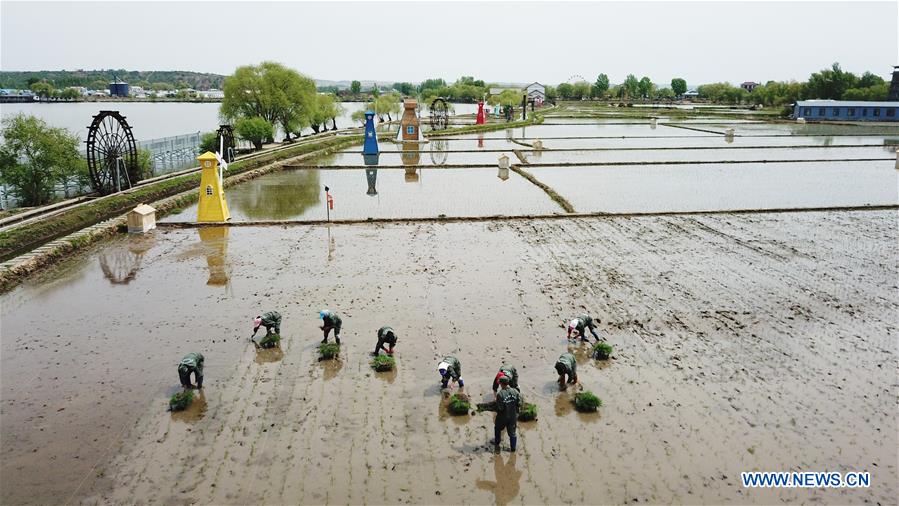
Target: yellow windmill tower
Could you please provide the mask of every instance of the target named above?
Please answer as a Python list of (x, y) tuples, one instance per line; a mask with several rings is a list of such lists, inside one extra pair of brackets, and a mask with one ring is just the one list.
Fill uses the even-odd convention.
[(222, 181), (222, 171), (225, 167), (216, 154), (207, 151), (198, 157), (201, 168), (201, 179), (199, 192), (197, 222), (224, 222), (231, 218), (224, 193)]

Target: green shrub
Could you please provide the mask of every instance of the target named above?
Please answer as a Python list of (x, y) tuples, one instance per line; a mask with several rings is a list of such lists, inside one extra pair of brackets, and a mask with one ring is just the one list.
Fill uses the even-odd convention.
[(613, 347), (607, 343), (603, 342), (599, 342), (594, 345), (593, 350), (593, 354), (594, 358), (601, 360), (608, 360), (613, 350)]
[(469, 399), (465, 396), (454, 394), (449, 398), (448, 411), (453, 415), (463, 415), (468, 414), (470, 407)]
[(175, 394), (170, 398), (169, 407), (169, 411), (180, 411), (186, 409), (192, 401), (194, 397), (193, 391), (189, 390), (185, 390)]
[(319, 352), (322, 359), (332, 359), (336, 357), (339, 353), (340, 345), (335, 343), (323, 343), (319, 345)]
[(575, 394), (574, 399), (575, 408), (579, 411), (584, 412), (595, 412), (597, 408), (602, 406), (602, 400), (590, 391), (585, 391)]
[(371, 365), (376, 371), (381, 372), (392, 371), (395, 367), (395, 360), (392, 356), (386, 355), (378, 355), (371, 360)]
[(522, 407), (518, 415), (518, 421), (526, 422), (529, 421), (533, 421), (537, 419), (537, 408), (535, 404), (529, 403), (525, 403)]

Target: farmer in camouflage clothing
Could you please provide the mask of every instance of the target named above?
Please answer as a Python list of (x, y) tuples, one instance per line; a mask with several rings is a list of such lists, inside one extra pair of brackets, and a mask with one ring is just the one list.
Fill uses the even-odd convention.
[[(397, 337), (392, 327), (384, 326), (377, 331), (377, 335), (378, 341), (373, 355), (378, 355), (382, 349), (389, 355), (393, 355), (394, 348), (397, 342)], [(389, 345), (389, 350), (385, 345)]]
[(257, 316), (254, 319), (254, 331), (251, 337), (251, 341), (262, 325), (266, 328), (266, 336), (273, 333), (272, 331), (274, 328), (274, 334), (280, 334), (280, 325), (282, 317), (278, 311), (270, 311)]
[[(577, 366), (575, 358), (571, 353), (565, 353), (560, 356), (555, 365), (555, 368), (559, 376), (558, 382), (561, 390), (565, 390), (567, 387), (566, 383), (569, 384), (577, 384), (578, 380), (576, 369)], [(567, 376), (567, 383), (566, 380), (566, 374)]]
[(495, 395), (500, 387), (500, 378), (503, 376), (510, 378), (510, 386), (517, 390), (519, 389), (518, 380), (518, 376), (516, 368), (507, 364), (503, 364), (500, 368), (493, 382), (493, 386), (492, 388)]
[(587, 341), (586, 332), (588, 328), (597, 343), (601, 340), (596, 332), (596, 325), (593, 318), (587, 314), (582, 314), (569, 321), (567, 331), (568, 339), (572, 339), (573, 335), (575, 340), (579, 337), (582, 341)]
[(464, 383), (461, 377), (461, 363), (455, 357), (447, 356), (438, 364), (438, 371), (441, 376), (441, 380), (442, 388), (447, 388), (450, 380), (457, 382), (460, 388), (464, 387)]
[(501, 388), (496, 395), (496, 402), (497, 410), (494, 427), (495, 437), (492, 443), (498, 447), (501, 442), (502, 432), (504, 428), (509, 434), (511, 451), (516, 451), (517, 441), (517, 419), (522, 403), (521, 395), (518, 390), (510, 386), (511, 378), (504, 375), (498, 378)]
[(335, 341), (339, 346), (340, 342), (340, 334), (342, 323), (340, 316), (336, 312), (325, 309), (325, 310), (320, 311), (319, 316), (323, 323), (320, 328), (323, 332), (323, 337), (322, 344), (327, 343), (329, 335), (332, 329), (334, 330)]
[(182, 387), (186, 389), (193, 388), (190, 379), (191, 372), (195, 375), (197, 385), (196, 388), (201, 389), (203, 381), (203, 372), (204, 356), (199, 353), (193, 352), (186, 354), (179, 364), (178, 369), (180, 380)]

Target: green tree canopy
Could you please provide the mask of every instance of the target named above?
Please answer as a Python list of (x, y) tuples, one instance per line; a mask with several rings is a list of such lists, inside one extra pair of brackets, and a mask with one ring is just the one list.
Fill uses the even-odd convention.
[(685, 80), (681, 78), (673, 78), (671, 81), (671, 89), (676, 96), (681, 96), (687, 92), (687, 84)]
[(571, 99), (574, 95), (574, 86), (568, 83), (560, 83), (557, 88), (557, 92), (561, 99), (566, 100)]
[(645, 99), (650, 97), (654, 86), (652, 82), (647, 76), (642, 77), (638, 83), (638, 92), (640, 97)]
[(603, 97), (608, 90), (610, 85), (608, 76), (604, 73), (600, 73), (597, 78), (592, 88), (592, 96), (595, 98), (599, 98)]
[(514, 107), (520, 105), (521, 101), (522, 93), (514, 90), (503, 90), (500, 94), (492, 95), (488, 98), (488, 103), (491, 105), (495, 105), (499, 104), (504, 106), (508, 105)]
[(242, 117), (236, 121), (234, 129), (236, 133), (239, 137), (252, 143), (257, 150), (261, 149), (266, 140), (273, 138), (274, 130), (272, 123), (261, 117)]
[(362, 92), (361, 91), (361, 82), (357, 80), (353, 80), (350, 86), (350, 90), (352, 94), (357, 95)]
[(855, 75), (849, 72), (844, 72), (840, 67), (839, 63), (833, 63), (830, 69), (825, 69), (819, 72), (811, 74), (807, 86), (807, 92), (808, 98), (817, 99), (841, 99), (844, 92), (848, 89), (855, 87), (858, 79)]
[(291, 132), (296, 132), (311, 124), (314, 109), (317, 105), (315, 84), (313, 80), (276, 62), (264, 62), (259, 65), (251, 65), (239, 67), (232, 76), (226, 77), (224, 83), (224, 98), (220, 108), (220, 116), (229, 120), (258, 117), (272, 124), (279, 124), (289, 140)]
[(638, 96), (640, 87), (639, 82), (633, 74), (629, 74), (626, 78), (624, 82), (619, 89), (625, 99), (632, 99)]
[(35, 93), (40, 99), (47, 99), (54, 95), (54, 90), (53, 86), (48, 83), (44, 82), (36, 82), (30, 86), (31, 91)]
[(2, 119), (2, 134), (4, 141), (0, 149), (0, 181), (7, 185), (24, 206), (33, 206), (45, 204), (54, 198), (54, 185), (86, 173), (86, 163), (81, 157), (77, 149), (80, 142), (78, 137), (64, 129), (47, 126), (45, 121), (35, 117), (20, 114)]

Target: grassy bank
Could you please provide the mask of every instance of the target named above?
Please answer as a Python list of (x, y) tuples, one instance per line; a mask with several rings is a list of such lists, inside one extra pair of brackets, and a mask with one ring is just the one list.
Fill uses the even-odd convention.
[[(55, 239), (124, 213), (141, 203), (151, 203), (199, 187), (200, 173), (194, 173), (161, 181), (124, 193), (83, 205), (68, 212), (0, 233), (0, 261), (8, 260)], [(362, 136), (356, 136), (334, 137), (315, 142), (282, 149), (248, 160), (239, 161), (231, 164), (228, 169), (229, 180), (236, 175), (244, 174), (279, 160), (305, 155), (314, 151), (336, 150), (345, 148), (362, 141)]]

